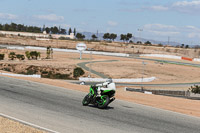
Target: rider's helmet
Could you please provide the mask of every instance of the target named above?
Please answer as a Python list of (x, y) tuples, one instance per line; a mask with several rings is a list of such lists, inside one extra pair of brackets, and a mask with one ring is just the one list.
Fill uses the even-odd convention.
[(110, 78), (106, 80), (106, 82), (111, 83), (114, 81)]

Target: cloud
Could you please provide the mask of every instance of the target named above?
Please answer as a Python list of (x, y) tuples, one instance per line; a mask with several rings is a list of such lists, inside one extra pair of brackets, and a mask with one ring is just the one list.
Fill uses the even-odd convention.
[(151, 31), (147, 31), (150, 32), (156, 35), (163, 36), (172, 36), (180, 34), (180, 32), (166, 31), (153, 31), (149, 30)]
[(157, 24), (146, 24), (145, 26), (144, 24), (144, 29), (151, 30), (175, 30), (178, 28), (175, 26), (171, 25)]
[(64, 17), (62, 16), (58, 16), (55, 14), (50, 14), (48, 15), (36, 15), (34, 16), (36, 19), (50, 21), (63, 21), (64, 19)]
[(18, 16), (13, 14), (5, 13), (0, 13), (0, 18), (2, 19), (6, 19), (13, 20), (18, 18)]
[(119, 24), (116, 22), (112, 21), (108, 21), (108, 25), (111, 26), (117, 26)]
[(175, 2), (172, 6), (178, 7), (182, 7), (193, 6), (200, 6), (200, 1), (198, 0), (194, 0), (196, 1), (189, 1), (191, 2), (187, 1), (181, 1)]
[[(162, 37), (171, 36), (178, 38), (183, 37), (185, 37), (184, 39), (191, 39), (195, 40), (193, 39), (200, 39), (200, 28), (197, 27), (192, 25), (182, 26), (178, 27), (178, 26), (171, 25), (157, 24), (147, 24), (143, 26), (144, 30), (145, 31), (150, 35), (154, 35), (158, 37)], [(183, 38), (180, 39), (183, 40), (183, 39)]]
[(200, 33), (189, 33), (188, 36), (188, 38), (200, 38)]
[(196, 1), (182, 1), (176, 2), (172, 4), (171, 9), (172, 9), (179, 12), (183, 13), (198, 14), (199, 14), (200, 8), (200, 1), (198, 0), (194, 0)]
[(151, 33), (152, 35), (152, 33), (159, 36), (172, 36), (180, 34), (180, 33), (177, 27), (172, 25), (157, 24), (147, 24), (145, 25), (144, 26), (144, 30)]
[(154, 6), (150, 7), (150, 10), (159, 11), (165, 11), (169, 10), (169, 8), (164, 6)]

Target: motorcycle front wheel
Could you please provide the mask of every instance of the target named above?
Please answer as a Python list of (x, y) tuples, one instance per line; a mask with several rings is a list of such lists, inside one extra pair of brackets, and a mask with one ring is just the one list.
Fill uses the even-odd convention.
[(91, 99), (90, 101), (90, 96), (88, 95), (86, 95), (82, 101), (82, 105), (85, 106), (86, 106), (90, 103)]

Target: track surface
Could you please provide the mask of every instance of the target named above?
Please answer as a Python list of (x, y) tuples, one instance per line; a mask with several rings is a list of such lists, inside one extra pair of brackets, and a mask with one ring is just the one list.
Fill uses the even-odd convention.
[(176, 132), (183, 133), (199, 133), (200, 129), (200, 118), (194, 117), (189, 116), (162, 110), (154, 108), (118, 100), (114, 101), (107, 110), (101, 110), (91, 106), (87, 107), (82, 106), (81, 103), (82, 99), (86, 93), (79, 92), (47, 85), (4, 77), (0, 77), (0, 113), (6, 114), (13, 117), (53, 130), (60, 132), (79, 132), (83, 133), (94, 132), (100, 133), (105, 132), (109, 132), (121, 133), (125, 132), (140, 133), (172, 133)]

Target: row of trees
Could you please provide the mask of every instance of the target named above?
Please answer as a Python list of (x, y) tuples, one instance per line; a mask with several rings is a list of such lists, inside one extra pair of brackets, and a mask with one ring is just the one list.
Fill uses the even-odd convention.
[(32, 26), (27, 26), (20, 24), (13, 23), (9, 24), (2, 24), (4, 25), (0, 24), (0, 30), (9, 31), (13, 31), (24, 32), (28, 32), (41, 33), (42, 32), (40, 27)]
[(121, 34), (120, 36), (120, 40), (121, 40), (125, 41), (123, 42), (128, 41), (133, 37), (131, 33), (126, 33), (128, 34)]
[(68, 33), (66, 29), (62, 28), (59, 26), (60, 27), (55, 26), (51, 27), (46, 27), (44, 24), (43, 28), (35, 26), (27, 26), (23, 24), (20, 24), (12, 23), (10, 24), (0, 24), (0, 30), (9, 31), (25, 32), (41, 33), (44, 31), (48, 32), (46, 33), (55, 34), (67, 34), (74, 33), (76, 36), (76, 27), (75, 29), (74, 27), (73, 32), (71, 28), (69, 28)]
[(105, 33), (103, 37), (103, 39), (109, 40), (107, 39), (109, 39), (114, 41), (117, 37), (117, 34), (111, 33)]

